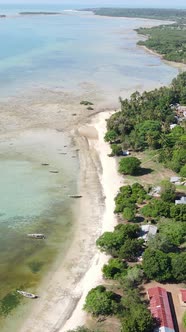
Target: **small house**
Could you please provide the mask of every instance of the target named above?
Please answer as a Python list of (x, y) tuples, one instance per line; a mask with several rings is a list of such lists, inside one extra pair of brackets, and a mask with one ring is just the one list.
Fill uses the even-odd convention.
[(175, 205), (184, 204), (186, 204), (186, 197), (182, 196), (179, 200), (175, 200)]
[(171, 130), (175, 128), (177, 125), (178, 124), (171, 124), (170, 127)]
[(153, 187), (149, 193), (150, 196), (156, 197), (160, 197), (161, 191), (161, 187), (159, 186), (155, 186), (157, 187)]
[(174, 176), (170, 178), (170, 182), (174, 184), (180, 184), (181, 178), (181, 177)]
[(150, 240), (151, 238), (155, 237), (155, 236), (157, 232), (157, 227), (153, 225), (142, 225), (141, 227), (140, 238), (144, 240), (146, 242)]

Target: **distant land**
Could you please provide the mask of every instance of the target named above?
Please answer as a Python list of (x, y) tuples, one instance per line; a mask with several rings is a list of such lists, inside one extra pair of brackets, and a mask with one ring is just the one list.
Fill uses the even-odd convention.
[(62, 13), (59, 12), (20, 12), (19, 15), (58, 15)]
[(0, 18), (6, 18), (6, 15), (2, 14), (4, 15), (0, 15)]
[(132, 17), (152, 19), (165, 20), (169, 20), (176, 21), (180, 23), (186, 23), (186, 9), (164, 9), (136, 8), (94, 8), (90, 9), (83, 9), (87, 11), (91, 11), (96, 15), (104, 16), (119, 17)]

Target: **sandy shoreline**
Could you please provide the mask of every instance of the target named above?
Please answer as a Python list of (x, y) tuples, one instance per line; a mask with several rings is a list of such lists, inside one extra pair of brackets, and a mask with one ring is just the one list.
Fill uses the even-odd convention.
[(181, 73), (182, 72), (186, 70), (186, 66), (185, 64), (173, 61), (169, 61), (164, 59), (162, 54), (160, 54), (157, 52), (150, 49), (143, 45), (138, 45), (138, 47), (144, 49), (147, 53), (157, 56), (161, 59), (161, 61), (169, 65), (170, 66), (171, 66), (178, 69)]

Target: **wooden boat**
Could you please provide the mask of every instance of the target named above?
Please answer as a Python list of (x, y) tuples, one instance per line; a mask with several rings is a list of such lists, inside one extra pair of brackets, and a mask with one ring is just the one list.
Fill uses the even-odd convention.
[(70, 198), (82, 198), (82, 195), (69, 195)]
[(43, 234), (39, 234), (35, 233), (37, 234), (27, 234), (28, 237), (38, 239), (45, 239), (45, 235)]
[(34, 294), (19, 290), (17, 290), (17, 294), (18, 293), (23, 296), (27, 298), (33, 299), (37, 299), (39, 296)]

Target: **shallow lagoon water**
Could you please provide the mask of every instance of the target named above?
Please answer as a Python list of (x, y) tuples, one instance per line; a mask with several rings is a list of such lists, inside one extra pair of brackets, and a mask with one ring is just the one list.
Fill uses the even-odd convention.
[[(0, 36), (1, 40), (0, 61), (0, 98), (6, 99), (12, 96), (19, 97), (20, 93), (25, 96), (35, 89), (46, 88), (53, 89), (78, 91), (82, 89), (96, 88), (103, 93), (106, 100), (117, 99), (119, 95), (126, 94), (126, 91), (153, 87), (168, 84), (177, 73), (177, 69), (173, 68), (162, 62), (160, 58), (148, 54), (142, 49), (136, 47), (137, 36), (133, 29), (148, 24), (146, 20), (94, 17), (90, 14), (66, 14), (58, 16), (49, 16), (9, 17), (0, 21)], [(1, 286), (0, 295), (1, 299), (9, 292), (17, 288), (35, 290), (38, 282), (58, 253), (65, 250), (64, 240), (69, 236), (72, 223), (71, 201), (67, 197), (70, 192), (75, 192), (77, 188), (78, 164), (77, 159), (64, 158), (56, 151), (66, 144), (65, 136), (55, 146), (55, 153), (48, 143), (42, 142), (36, 137), (35, 146), (30, 146), (27, 139), (22, 150), (20, 141), (11, 146), (1, 143), (0, 148), (0, 277)], [(32, 241), (25, 236), (29, 232), (41, 232), (47, 234), (47, 241)], [(53, 161), (52, 169), (60, 169), (59, 174), (50, 174), (49, 169), (40, 165), (44, 161)]]

